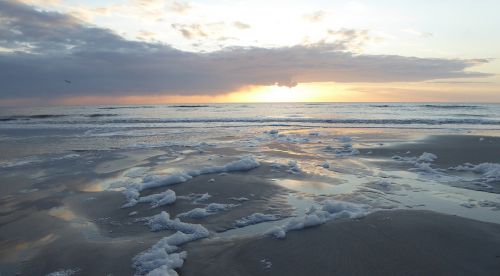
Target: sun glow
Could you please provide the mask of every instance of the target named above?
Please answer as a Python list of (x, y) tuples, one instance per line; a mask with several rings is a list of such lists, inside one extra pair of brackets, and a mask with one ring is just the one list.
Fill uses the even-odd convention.
[(244, 98), (243, 102), (244, 101), (263, 102), (295, 102), (300, 101), (301, 95), (295, 92), (293, 88), (281, 86), (273, 85), (275, 86), (268, 86), (258, 87), (254, 88), (247, 92), (237, 93), (236, 97)]
[[(352, 84), (346, 83), (299, 83), (296, 87), (287, 87), (274, 85), (270, 86), (259, 86), (243, 87), (237, 91), (225, 94), (211, 95), (193, 95), (189, 96), (171, 95), (145, 95), (115, 96), (89, 96), (60, 98), (51, 102), (46, 102), (23, 99), (0, 100), (0, 105), (37, 105), (52, 104), (61, 105), (126, 104), (158, 104), (181, 103), (210, 103), (275, 102), (404, 102), (423, 102), (428, 101), (443, 102), (448, 101), (451, 93), (457, 102), (464, 102), (470, 99), (468, 92), (471, 86), (480, 87), (485, 92), (475, 99), (479, 102), (494, 102), (497, 98), (498, 92), (494, 83), (477, 84), (473, 83), (469, 84), (415, 83), (394, 83), (390, 85), (378, 83)], [(453, 88), (448, 91), (443, 91), (443, 84)]]
[(244, 87), (234, 92), (218, 95), (199, 95), (187, 96), (165, 95), (136, 95), (116, 97), (106, 96), (92, 96), (60, 98), (53, 104), (78, 105), (101, 104), (105, 103), (112, 104), (157, 104), (180, 103), (198, 103), (237, 102), (305, 102), (336, 101), (352, 101), (352, 92), (344, 85), (332, 83), (327, 84), (321, 83), (302, 83), (292, 87), (288, 87), (275, 85), (269, 86), (256, 86)]
[(332, 85), (327, 85), (310, 83), (308, 84), (299, 84), (293, 87), (288, 87), (275, 85), (269, 86), (262, 86), (248, 87), (237, 92), (227, 95), (226, 101), (231, 102), (306, 102), (327, 101), (331, 101), (335, 100), (335, 94), (342, 91), (343, 87)]

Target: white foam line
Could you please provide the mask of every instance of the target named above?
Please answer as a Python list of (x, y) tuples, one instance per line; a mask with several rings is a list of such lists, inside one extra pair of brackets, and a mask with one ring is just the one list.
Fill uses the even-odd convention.
[[(140, 192), (146, 189), (148, 189), (165, 186), (182, 183), (187, 181), (195, 177), (202, 175), (216, 173), (224, 173), (238, 171), (248, 171), (261, 165), (253, 156), (247, 155), (238, 160), (233, 161), (221, 166), (215, 166), (202, 168), (198, 170), (195, 170), (168, 175), (149, 175), (144, 178), (141, 183), (134, 183), (127, 186), (123, 192), (127, 201), (122, 207), (127, 207), (134, 206), (140, 199)], [(158, 196), (152, 195), (150, 197), (156, 197)]]
[(176, 252), (180, 245), (196, 240), (205, 238), (209, 236), (209, 231), (201, 225), (197, 224), (191, 224), (182, 222), (177, 218), (172, 220), (167, 212), (162, 211), (161, 213), (147, 219), (147, 223), (150, 227), (152, 231), (169, 230), (173, 230), (178, 232), (163, 238), (150, 248), (140, 253), (133, 258), (133, 266), (136, 270), (136, 275), (178, 275), (174, 269), (182, 267), (187, 255), (187, 251)]
[(327, 200), (322, 202), (322, 208), (318, 210), (313, 206), (305, 215), (293, 218), (289, 220), (284, 224), (280, 226), (274, 226), (263, 234), (282, 239), (286, 237), (286, 233), (290, 231), (302, 229), (322, 224), (330, 220), (341, 218), (360, 218), (370, 213), (368, 206), (346, 202), (333, 200)]

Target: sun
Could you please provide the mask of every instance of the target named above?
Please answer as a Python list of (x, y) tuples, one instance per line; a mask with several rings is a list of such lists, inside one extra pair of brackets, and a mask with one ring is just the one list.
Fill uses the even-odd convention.
[(297, 93), (294, 93), (293, 88), (282, 86), (272, 85), (274, 86), (266, 86), (261, 89), (263, 90), (257, 91), (255, 96), (258, 101), (269, 102), (294, 102), (299, 101)]
[[(300, 83), (293, 87), (280, 86), (276, 85), (266, 86), (259, 86), (247, 87), (237, 92), (231, 94), (226, 97), (224, 101), (231, 102), (316, 102), (325, 101), (329, 102), (334, 101), (340, 101), (345, 100), (347, 95), (349, 95), (347, 87), (345, 85), (341, 85), (334, 83)], [(353, 100), (350, 97), (349, 100)]]
[(293, 87), (289, 87), (274, 85), (270, 86), (258, 86), (246, 88), (245, 90), (232, 94), (229, 101), (248, 102), (299, 102), (304, 100), (301, 93), (297, 93), (296, 89)]

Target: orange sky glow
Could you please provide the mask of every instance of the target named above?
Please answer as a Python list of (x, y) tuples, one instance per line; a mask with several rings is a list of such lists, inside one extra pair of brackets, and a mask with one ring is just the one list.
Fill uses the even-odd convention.
[[(473, 91), (478, 89), (478, 83), (459, 83), (455, 84), (429, 83), (423, 83), (365, 84), (312, 83), (303, 83), (291, 88), (282, 86), (258, 86), (244, 87), (238, 91), (214, 96), (208, 95), (183, 96), (167, 95), (141, 95), (119, 96), (87, 96), (60, 98), (46, 104), (83, 105), (106, 104), (157, 104), (180, 103), (222, 103), (263, 102), (449, 102), (451, 93), (455, 102), (495, 102), (498, 97), (496, 86), (485, 83), (480, 85), (481, 93), (475, 96)], [(38, 103), (20, 100), (12, 100), (3, 104), (36, 104)]]

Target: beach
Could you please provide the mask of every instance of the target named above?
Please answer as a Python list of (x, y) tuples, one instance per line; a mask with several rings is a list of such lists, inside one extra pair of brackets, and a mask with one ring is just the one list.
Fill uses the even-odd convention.
[(0, 275), (140, 275), (268, 275), (497, 275), (500, 268), (500, 114), (498, 105), (415, 104), (241, 104), (57, 107), (23, 110), (0, 110), (0, 208)]
[(498, 224), (484, 223), (455, 216), (443, 215), (426, 211), (384, 211), (374, 213), (358, 220), (338, 220), (327, 223), (319, 227), (291, 233), (285, 240), (280, 240), (265, 238), (244, 238), (239, 240), (208, 241), (202, 246), (191, 245), (187, 246), (191, 259), (180, 272), (185, 275), (214, 275), (222, 272), (233, 275), (379, 275), (496, 275), (500, 268), (499, 258), (500, 228)]

